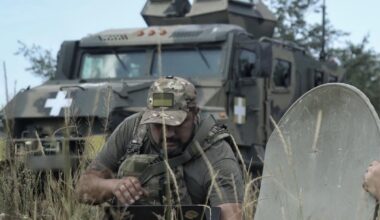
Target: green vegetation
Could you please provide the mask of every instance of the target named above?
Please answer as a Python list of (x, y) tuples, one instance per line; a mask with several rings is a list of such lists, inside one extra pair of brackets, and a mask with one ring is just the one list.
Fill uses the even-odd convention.
[(36, 75), (47, 79), (53, 77), (56, 70), (56, 62), (57, 62), (52, 53), (50, 50), (43, 49), (41, 46), (33, 44), (32, 46), (29, 46), (22, 42), (23, 41), (18, 41), (19, 45), (19, 47), (15, 54), (23, 56), (24, 58), (28, 60), (31, 65), (30, 67), (26, 68), (26, 71), (28, 71)]
[(368, 48), (368, 38), (367, 36), (363, 38), (362, 42), (358, 44), (348, 43), (347, 44), (348, 49), (337, 49), (333, 51), (341, 60), (344, 65), (346, 72), (345, 77), (345, 81), (350, 84), (355, 86), (363, 91), (368, 97), (371, 101), (379, 115), (380, 113), (380, 54), (372, 49)]

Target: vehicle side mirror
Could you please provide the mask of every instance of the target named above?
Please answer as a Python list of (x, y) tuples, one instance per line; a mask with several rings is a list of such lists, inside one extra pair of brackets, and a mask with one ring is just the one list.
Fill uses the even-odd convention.
[(255, 74), (253, 72), (255, 68), (255, 64), (250, 62), (245, 61), (247, 60), (242, 60), (241, 62), (240, 60), (239, 69), (239, 75), (242, 77), (251, 77)]
[(240, 52), (238, 59), (238, 68), (240, 77), (251, 77), (255, 75), (255, 70), (256, 64), (255, 66), (256, 60), (256, 56), (255, 52), (249, 50), (243, 49)]
[(75, 58), (75, 54), (77, 51), (78, 46), (79, 42), (77, 41), (64, 41), (61, 45), (60, 51), (58, 52), (57, 63), (57, 70), (55, 75), (55, 79), (71, 79), (73, 78), (73, 74), (72, 69)]

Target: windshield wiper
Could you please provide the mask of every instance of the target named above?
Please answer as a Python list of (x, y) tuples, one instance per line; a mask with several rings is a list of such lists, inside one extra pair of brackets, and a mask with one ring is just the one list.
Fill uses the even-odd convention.
[(67, 86), (62, 86), (58, 89), (61, 91), (64, 89), (71, 88), (78, 88), (82, 90), (83, 91), (85, 91), (87, 89), (82, 86), (78, 85), (69, 85)]
[(128, 68), (120, 57), (118, 53), (114, 50), (113, 51), (113, 52), (116, 57), (118, 61), (126, 72), (129, 73), (129, 68)]
[(196, 50), (200, 55), (203, 61), (206, 65), (209, 70), (210, 68), (210, 66), (206, 58), (203, 53), (199, 48), (200, 47), (195, 47)]

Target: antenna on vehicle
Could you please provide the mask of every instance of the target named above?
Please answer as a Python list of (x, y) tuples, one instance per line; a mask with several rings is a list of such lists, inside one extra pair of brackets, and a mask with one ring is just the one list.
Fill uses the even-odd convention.
[(325, 0), (323, 0), (322, 11), (322, 33), (321, 46), (321, 50), (319, 59), (322, 61), (325, 61), (326, 59), (325, 45), (326, 41), (325, 37), (326, 33), (326, 9)]
[(6, 103), (10, 102), (9, 101), (8, 85), (7, 76), (6, 68), (6, 64), (4, 60), (3, 62), (3, 66), (4, 76), (4, 80), (5, 88), (4, 86), (5, 90), (6, 98)]

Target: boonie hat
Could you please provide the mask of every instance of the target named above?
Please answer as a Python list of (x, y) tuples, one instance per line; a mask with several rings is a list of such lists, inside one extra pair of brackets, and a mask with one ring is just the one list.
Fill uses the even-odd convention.
[(147, 109), (144, 113), (141, 120), (140, 124), (157, 123), (161, 124), (164, 123), (170, 126), (177, 126), (183, 123), (188, 113), (192, 107), (196, 107), (196, 90), (193, 84), (188, 81), (184, 79), (179, 77), (167, 76), (168, 77), (161, 78), (155, 81), (150, 88), (148, 93), (147, 104)]

